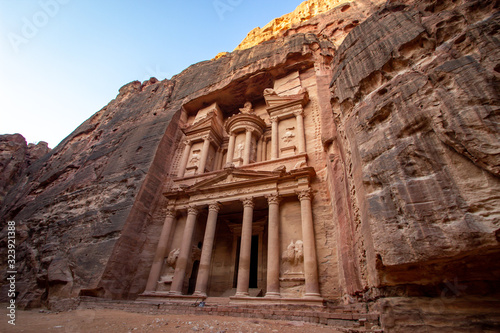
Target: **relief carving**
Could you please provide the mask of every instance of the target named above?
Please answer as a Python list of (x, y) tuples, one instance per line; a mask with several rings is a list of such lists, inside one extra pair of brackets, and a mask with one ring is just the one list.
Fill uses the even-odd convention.
[(254, 113), (254, 111), (252, 107), (252, 103), (247, 101), (244, 105), (244, 107), (239, 109), (241, 113)]
[(244, 143), (239, 143), (241, 144), (238, 144), (237, 148), (238, 154), (237, 158), (242, 158), (243, 153), (245, 145)]
[(163, 274), (161, 275), (159, 283), (168, 284), (172, 282), (174, 276), (176, 263), (180, 252), (179, 248), (175, 249), (173, 249), (165, 260), (165, 266), (164, 264)]
[(190, 166), (196, 166), (198, 163), (200, 159), (200, 155), (199, 154), (200, 150), (194, 150), (192, 154), (192, 156), (190, 160), (189, 161)]
[(288, 144), (292, 141), (295, 136), (295, 133), (294, 135), (293, 131), (295, 128), (296, 127), (292, 127), (290, 128), (286, 128), (286, 132), (285, 133), (282, 137), (282, 140), (287, 144)]
[(166, 260), (167, 265), (175, 269), (176, 262), (178, 258), (180, 251), (180, 249), (173, 249), (169, 254)]
[(303, 243), (301, 240), (297, 240), (294, 244), (293, 239), (290, 244), (288, 246), (286, 252), (285, 250), (282, 256), (282, 260), (284, 265), (287, 263), (293, 266), (297, 266), (302, 263), (304, 258), (303, 251)]

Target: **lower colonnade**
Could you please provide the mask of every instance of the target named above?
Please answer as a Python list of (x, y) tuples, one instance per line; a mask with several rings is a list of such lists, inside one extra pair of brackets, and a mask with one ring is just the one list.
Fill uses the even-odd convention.
[[(191, 203), (179, 208), (170, 207), (167, 212), (145, 290), (142, 296), (160, 296), (170, 298), (182, 298), (187, 297), (206, 298), (208, 290), (217, 225), (220, 211), (227, 204), (235, 204), (234, 198), (225, 202), (223, 198), (207, 204), (197, 206)], [(280, 248), (280, 202), (282, 198), (278, 193), (267, 193), (260, 196), (251, 196), (238, 199), (243, 209), (241, 225), (241, 240), (239, 247), (239, 258), (237, 262), (236, 293), (229, 298), (234, 301), (254, 299), (255, 300), (279, 300), (284, 298), (280, 292), (280, 264), (282, 260)], [(312, 190), (308, 187), (300, 190), (295, 190), (293, 194), (300, 202), (300, 214), (303, 245), (304, 292), (301, 299), (312, 301), (322, 302), (319, 289), (318, 268), (311, 202)], [(252, 237), (252, 226), (254, 222), (254, 207), (257, 199), (261, 201), (265, 199), (268, 207), (267, 256), (266, 292), (264, 297), (250, 297), (249, 291)], [(176, 227), (177, 216), (188, 213), (182, 233), (182, 239), (169, 292), (156, 292), (156, 286), (160, 279), (163, 264), (170, 248), (169, 242)], [(183, 290), (189, 259), (191, 255), (193, 236), (196, 222), (202, 210), (208, 210), (195, 287), (193, 295), (184, 295)]]

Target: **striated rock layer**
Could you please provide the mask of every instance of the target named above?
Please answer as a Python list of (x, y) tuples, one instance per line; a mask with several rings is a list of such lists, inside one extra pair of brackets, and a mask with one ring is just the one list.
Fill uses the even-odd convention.
[[(237, 46), (235, 50), (241, 50), (250, 48), (261, 43), (295, 33), (300, 32), (312, 32), (330, 37), (342, 38), (348, 31), (366, 17), (365, 14), (371, 14), (377, 5), (383, 4), (386, 1), (380, 0), (361, 0), (357, 1), (341, 0), (307, 0), (302, 3), (292, 12), (271, 21), (262, 28), (258, 27), (249, 32), (243, 41)], [(357, 11), (353, 19), (349, 21), (350, 15), (346, 15), (348, 10), (352, 15), (352, 11)], [(315, 19), (321, 14), (327, 14), (327, 16), (323, 15), (319, 19)], [(333, 36), (332, 30), (335, 30), (337, 36)], [(351, 10), (354, 6), (355, 10)]]
[(37, 144), (32, 143), (28, 144), (23, 136), (19, 134), (14, 134), (12, 135), (0, 135), (0, 205), (1, 205), (4, 197), (15, 184), (24, 171), (28, 167), (44, 155), (50, 151), (47, 143), (42, 141)]
[[(269, 28), (267, 37), (253, 39), (256, 46), (191, 66), (170, 80), (133, 82), (121, 88), (116, 99), (84, 123), (54, 149), (28, 166), (5, 197), (0, 212), (1, 221), (16, 220), (18, 235), (19, 304), (23, 306), (53, 305), (80, 295), (133, 299), (143, 292), (165, 214), (165, 199), (161, 194), (178, 162), (172, 159), (178, 149), (187, 115), (215, 102), (230, 115), (246, 102), (261, 98), (263, 91), (293, 72), (313, 85), (306, 87), (317, 102), (319, 130), (314, 132), (323, 145), (326, 165), (315, 165), (319, 178), (325, 180), (323, 212), (315, 212), (322, 294), (331, 302), (366, 302), (367, 306), (381, 313), (381, 326), (388, 332), (447, 330), (468, 332), (499, 329), (500, 231), (500, 150), (499, 129), (500, 17), (497, 2), (473, 0), (389, 1), (385, 4), (362, 0), (335, 7), (303, 22)], [(313, 164), (321, 158), (309, 156)], [(0, 243), (5, 244), (5, 228)], [(333, 216), (324, 215), (332, 209)]]

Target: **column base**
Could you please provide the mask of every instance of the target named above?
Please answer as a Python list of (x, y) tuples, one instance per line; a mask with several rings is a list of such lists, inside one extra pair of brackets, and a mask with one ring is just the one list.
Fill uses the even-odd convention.
[(281, 296), (279, 292), (267, 292), (265, 296), (265, 298), (280, 298)]
[(321, 294), (317, 293), (306, 293), (304, 296), (304, 298), (313, 299), (319, 299), (317, 298), (322, 299)]
[(182, 296), (182, 292), (174, 291), (169, 291), (168, 294), (170, 296)]
[(203, 292), (197, 291), (195, 291), (192, 296), (194, 296), (202, 298), (206, 298), (207, 296), (207, 294)]
[(247, 292), (235, 292), (237, 293), (233, 296), (236, 297), (249, 297), (249, 293)]

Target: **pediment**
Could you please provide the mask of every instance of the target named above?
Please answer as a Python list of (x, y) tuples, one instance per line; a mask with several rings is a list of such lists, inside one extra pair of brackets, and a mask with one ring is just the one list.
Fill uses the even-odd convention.
[(281, 96), (277, 94), (271, 89), (267, 89), (264, 93), (264, 97), (268, 108), (274, 108), (282, 106), (286, 106), (292, 104), (300, 104), (304, 107), (309, 101), (309, 97), (307, 91), (300, 92), (299, 94)]
[(184, 129), (183, 130), (186, 135), (190, 134), (191, 133), (203, 130), (209, 129), (214, 126), (215, 121), (214, 117), (210, 115), (203, 119), (199, 121)]
[(278, 179), (282, 174), (278, 171), (261, 171), (239, 170), (232, 168), (228, 168), (213, 176), (189, 187), (186, 191), (201, 191), (230, 186), (247, 186), (253, 183), (272, 182)]

